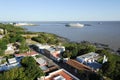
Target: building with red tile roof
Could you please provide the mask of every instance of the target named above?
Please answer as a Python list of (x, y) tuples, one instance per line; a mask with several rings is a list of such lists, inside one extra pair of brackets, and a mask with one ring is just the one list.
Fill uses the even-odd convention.
[(13, 55), (16, 57), (19, 57), (24, 56), (22, 57), (30, 56), (34, 56), (38, 55), (38, 53), (34, 51), (30, 51), (32, 52), (29, 52), (17, 54)]
[(56, 58), (60, 58), (60, 52), (58, 51), (56, 51), (51, 54)]
[(59, 62), (60, 58), (61, 59), (60, 55), (61, 57), (60, 52), (61, 51), (55, 51), (51, 53), (50, 56), (52, 59)]
[(66, 63), (70, 66), (78, 70), (80, 70), (91, 71), (93, 70), (89, 67), (75, 60), (71, 59), (69, 59)]
[[(64, 69), (60, 69), (51, 73), (47, 76), (42, 79), (44, 80), (81, 80), (79, 79), (65, 70)], [(40, 80), (42, 80), (41, 78)]]

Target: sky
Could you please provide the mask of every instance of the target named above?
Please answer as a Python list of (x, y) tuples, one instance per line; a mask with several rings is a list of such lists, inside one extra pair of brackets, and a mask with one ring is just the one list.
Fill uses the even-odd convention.
[(0, 0), (0, 21), (120, 21), (120, 0)]

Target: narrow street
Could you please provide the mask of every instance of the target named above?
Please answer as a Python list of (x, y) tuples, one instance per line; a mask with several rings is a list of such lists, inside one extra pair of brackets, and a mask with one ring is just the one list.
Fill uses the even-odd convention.
[[(46, 61), (59, 67), (57, 68), (60, 69), (62, 68), (66, 70), (72, 74), (73, 75), (79, 78), (80, 80), (80, 75), (74, 72), (76, 71), (72, 69), (65, 63), (63, 62), (57, 62), (51, 59), (49, 56), (48, 56), (44, 54), (46, 53), (42, 54), (40, 52), (36, 52), (40, 54), (39, 55), (43, 57)], [(49, 74), (48, 72), (47, 74)]]

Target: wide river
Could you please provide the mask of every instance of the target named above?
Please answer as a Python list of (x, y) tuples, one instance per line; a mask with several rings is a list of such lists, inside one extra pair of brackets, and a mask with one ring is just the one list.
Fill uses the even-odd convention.
[[(38, 26), (24, 26), (24, 29), (25, 27), (28, 31), (37, 32), (41, 32), (54, 33), (54, 34), (70, 39), (68, 40), (79, 42), (85, 40), (85, 41), (96, 42), (100, 43), (107, 44), (112, 48), (115, 49), (120, 48), (120, 21), (107, 21), (103, 22), (103, 21), (99, 23), (100, 22), (94, 21), (90, 21), (92, 22), (86, 21), (78, 21), (74, 22), (31, 22), (31, 23), (40, 25)], [(92, 26), (86, 26), (82, 28), (78, 28), (68, 27), (65, 26), (66, 23), (76, 23), (78, 22), (82, 24), (89, 24)]]

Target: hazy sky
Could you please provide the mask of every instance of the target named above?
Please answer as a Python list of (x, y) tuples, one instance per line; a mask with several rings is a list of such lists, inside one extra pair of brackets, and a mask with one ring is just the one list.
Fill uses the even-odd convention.
[(120, 20), (120, 0), (0, 0), (0, 21), (103, 21), (109, 21)]

